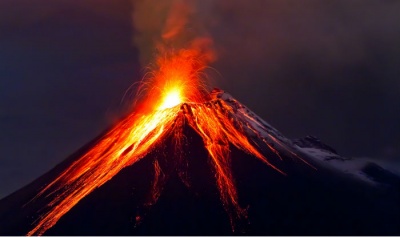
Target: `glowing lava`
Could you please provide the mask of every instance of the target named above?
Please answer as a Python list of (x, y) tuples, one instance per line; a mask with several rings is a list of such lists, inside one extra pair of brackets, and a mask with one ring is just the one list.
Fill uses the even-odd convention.
[[(41, 235), (47, 230), (56, 224), (58, 220), (83, 198), (112, 178), (124, 168), (133, 164), (144, 157), (171, 134), (175, 138), (177, 149), (180, 149), (180, 140), (184, 136), (182, 126), (186, 124), (193, 128), (202, 138), (212, 163), (222, 203), (229, 214), (233, 228), (236, 220), (246, 217), (246, 211), (240, 207), (236, 188), (230, 166), (229, 143), (257, 158), (277, 171), (281, 172), (266, 159), (256, 145), (245, 135), (248, 130), (256, 132), (257, 121), (238, 119), (237, 115), (245, 116), (221, 99), (213, 98), (208, 92), (200, 76), (202, 71), (210, 59), (210, 55), (206, 54), (198, 44), (194, 44), (190, 49), (166, 52), (158, 59), (157, 64), (149, 79), (145, 81), (140, 89), (140, 94), (144, 95), (135, 112), (130, 114), (105, 135), (88, 152), (78, 159), (65, 170), (53, 181), (46, 186), (35, 198), (43, 196), (50, 200), (43, 215), (37, 221), (28, 235)], [(154, 164), (155, 172), (155, 180), (153, 190), (154, 203), (160, 194), (159, 180), (160, 170), (157, 160)], [(264, 139), (260, 136), (274, 153), (278, 154), (275, 148), (269, 146)]]
[(164, 100), (161, 106), (160, 105), (160, 109), (165, 109), (173, 107), (178, 105), (183, 102), (182, 101), (181, 93), (179, 89), (174, 89), (166, 95)]

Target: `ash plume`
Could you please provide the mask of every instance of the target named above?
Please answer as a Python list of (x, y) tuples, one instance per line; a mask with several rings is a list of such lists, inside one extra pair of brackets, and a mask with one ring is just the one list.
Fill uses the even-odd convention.
[(141, 66), (147, 66), (156, 53), (156, 50), (163, 51), (166, 47), (171, 48), (180, 49), (194, 44), (197, 45), (204, 44), (207, 48), (207, 53), (210, 57), (210, 62), (215, 61), (215, 55), (212, 44), (212, 41), (208, 33), (205, 29), (203, 22), (198, 13), (196, 4), (199, 2), (192, 0), (187, 1), (181, 0), (167, 0), (163, 1), (151, 0), (141, 0), (137, 1), (132, 1), (133, 8), (132, 17), (135, 34), (133, 38), (134, 43), (139, 50)]

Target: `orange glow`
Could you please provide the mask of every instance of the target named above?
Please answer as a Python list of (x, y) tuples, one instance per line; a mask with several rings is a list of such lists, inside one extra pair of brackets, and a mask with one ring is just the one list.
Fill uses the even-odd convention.
[[(278, 150), (269, 144), (265, 138), (260, 134), (255, 126), (262, 127), (260, 123), (223, 100), (210, 93), (204, 81), (204, 69), (216, 58), (211, 49), (212, 41), (207, 38), (191, 38), (185, 48), (166, 47), (184, 41), (188, 36), (181, 31), (186, 27), (190, 13), (194, 11), (188, 6), (179, 1), (172, 6), (162, 38), (165, 42), (158, 47), (159, 55), (147, 76), (142, 82), (138, 90), (137, 102), (133, 112), (117, 124), (108, 132), (89, 150), (77, 159), (54, 180), (42, 189), (34, 198), (45, 197), (49, 202), (43, 212), (27, 235), (41, 235), (57, 223), (57, 221), (80, 201), (94, 190), (110, 180), (124, 168), (134, 164), (165, 141), (167, 137), (172, 137), (175, 145), (177, 162), (182, 162), (185, 158), (181, 152), (185, 137), (183, 126), (189, 126), (201, 136), (215, 173), (216, 181), (222, 203), (229, 216), (233, 229), (237, 220), (247, 217), (246, 210), (240, 206), (234, 179), (232, 175), (229, 144), (231, 144), (253, 156), (280, 173), (284, 174), (263, 155), (259, 148), (248, 136), (249, 131), (255, 134), (259, 140), (263, 141), (270, 150), (280, 157)], [(154, 163), (154, 178), (151, 199), (149, 205), (155, 203), (161, 194), (162, 187), (166, 178), (157, 159)], [(272, 139), (276, 145), (288, 150), (284, 144), (271, 135), (268, 139)], [(141, 220), (141, 216), (137, 216), (135, 220)]]
[[(246, 217), (246, 210), (240, 206), (234, 179), (232, 175), (229, 144), (231, 144), (253, 156), (280, 173), (284, 174), (264, 156), (257, 145), (252, 142), (248, 135), (248, 131), (253, 132), (273, 152), (280, 157), (278, 150), (269, 145), (265, 138), (260, 134), (255, 126), (264, 126), (253, 118), (224, 101), (209, 93), (201, 76), (203, 70), (213, 57), (206, 49), (209, 42), (205, 39), (193, 41), (188, 49), (166, 51), (162, 51), (149, 77), (144, 80), (139, 90), (140, 100), (135, 111), (117, 124), (106, 134), (88, 151), (73, 163), (54, 180), (42, 189), (35, 198), (42, 196), (50, 200), (44, 212), (35, 223), (33, 229), (26, 235), (41, 235), (57, 223), (57, 221), (83, 198), (115, 176), (125, 167), (132, 165), (144, 157), (158, 145), (164, 142), (168, 136), (174, 139), (177, 151), (176, 160), (179, 162), (186, 158), (178, 154), (184, 138), (183, 126), (188, 125), (201, 136), (213, 167), (222, 203), (229, 216), (233, 228), (238, 220)], [(161, 193), (165, 177), (157, 160), (154, 163), (155, 175), (150, 204), (156, 202)], [(269, 135), (273, 142), (284, 149), (288, 150), (283, 143), (271, 135)]]
[(50, 228), (66, 213), (83, 198), (97, 188), (101, 186), (125, 167), (133, 164), (145, 156), (158, 144), (162, 143), (167, 135), (173, 130), (173, 125), (180, 110), (178, 105), (184, 102), (200, 102), (204, 100), (206, 91), (203, 82), (199, 77), (199, 73), (205, 66), (210, 57), (202, 51), (201, 45), (196, 42), (188, 49), (166, 52), (158, 59), (157, 64), (150, 77), (146, 79), (140, 89), (142, 93), (147, 93), (141, 101), (137, 111), (131, 114), (120, 122), (110, 131), (93, 147), (64, 171), (53, 181), (37, 194), (35, 198), (44, 195), (52, 200), (48, 205), (49, 211), (39, 218), (35, 227), (26, 235), (41, 235)]
[(182, 103), (182, 98), (181, 93), (179, 89), (173, 89), (167, 94), (166, 94), (164, 99), (159, 109), (163, 109), (170, 108), (176, 106), (181, 103)]

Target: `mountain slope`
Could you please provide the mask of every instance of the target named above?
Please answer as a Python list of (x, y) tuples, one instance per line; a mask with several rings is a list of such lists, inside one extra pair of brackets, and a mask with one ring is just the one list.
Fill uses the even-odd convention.
[[(235, 112), (230, 115), (237, 124), (242, 126), (247, 136), (273, 164), (287, 175), (281, 174), (255, 157), (244, 152), (231, 144), (230, 149), (231, 166), (238, 193), (239, 204), (247, 209), (248, 218), (237, 224), (236, 233), (263, 235), (383, 235), (400, 234), (400, 210), (398, 176), (391, 172), (373, 165), (362, 166), (347, 174), (345, 167), (353, 167), (348, 160), (337, 155), (333, 149), (313, 138), (308, 138), (292, 141), (286, 138), (275, 129), (229, 95), (219, 90), (214, 90), (211, 94), (210, 108), (216, 110), (224, 109), (219, 104), (227, 105)], [(210, 160), (202, 139), (194, 129), (187, 124), (182, 127), (186, 138), (182, 153), (187, 158), (182, 162), (177, 162), (177, 156), (172, 137), (167, 138), (161, 145), (133, 165), (125, 168), (102, 186), (96, 189), (80, 201), (51, 228), (44, 234), (51, 235), (206, 235), (232, 234), (229, 216), (221, 202), (215, 180), (215, 175), (210, 166)], [(58, 166), (29, 185), (0, 201), (0, 235), (23, 235), (33, 228), (32, 224), (42, 213), (49, 200), (44, 196), (29, 202), (41, 188), (53, 180), (100, 139), (100, 136)], [(165, 184), (156, 203), (151, 196), (154, 183), (154, 163), (158, 161), (161, 172), (161, 182)], [(197, 105), (186, 105), (183, 110), (193, 109)], [(342, 160), (341, 166), (336, 165), (337, 160)]]

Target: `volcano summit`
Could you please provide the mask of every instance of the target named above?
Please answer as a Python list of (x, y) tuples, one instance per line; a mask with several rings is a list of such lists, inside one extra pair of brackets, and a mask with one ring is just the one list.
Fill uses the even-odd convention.
[(355, 169), (354, 160), (339, 156), (333, 149), (312, 137), (291, 141), (228, 94), (215, 88), (208, 96), (209, 100), (201, 103), (181, 103), (171, 107), (167, 106), (147, 116), (130, 115), (71, 156), (53, 169), (27, 186), (0, 201), (0, 234), (5, 235), (133, 235), (137, 234), (210, 235), (240, 233), (270, 235), (299, 235), (400, 234), (400, 228), (400, 176), (374, 163), (358, 161)]

